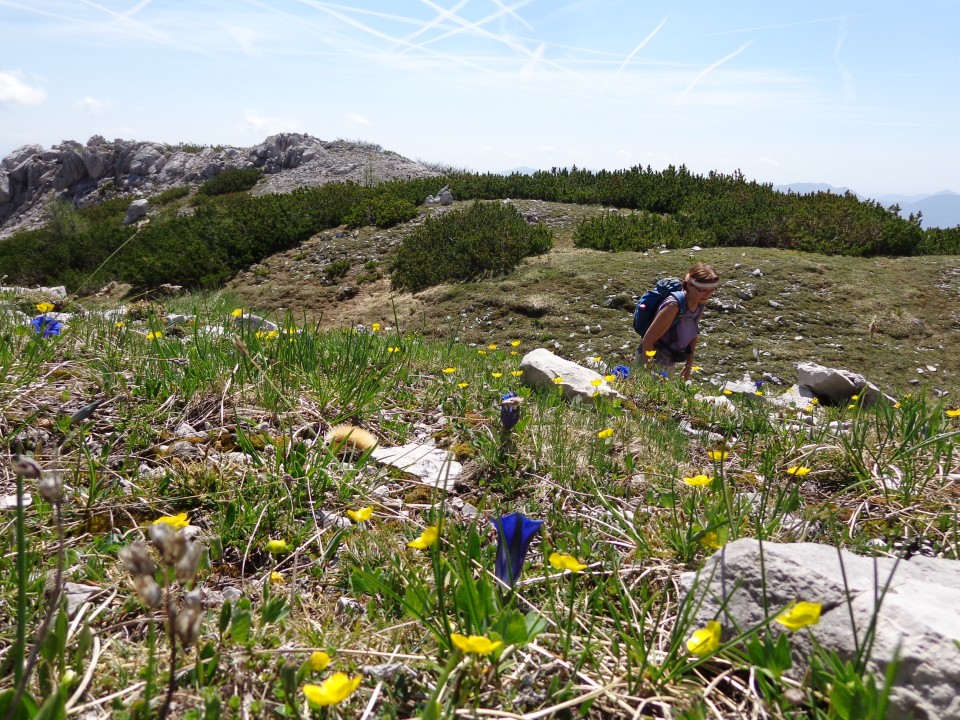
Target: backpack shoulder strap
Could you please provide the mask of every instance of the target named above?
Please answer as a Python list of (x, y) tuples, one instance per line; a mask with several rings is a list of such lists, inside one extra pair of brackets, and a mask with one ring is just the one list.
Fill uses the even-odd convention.
[(672, 326), (678, 324), (686, 313), (687, 309), (685, 294), (681, 291), (676, 291), (671, 293), (671, 296), (676, 299), (678, 306), (678, 312), (673, 321)]

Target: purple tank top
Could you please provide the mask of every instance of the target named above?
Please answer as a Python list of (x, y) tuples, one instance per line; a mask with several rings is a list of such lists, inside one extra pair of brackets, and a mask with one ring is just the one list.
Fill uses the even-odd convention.
[[(699, 335), (699, 327), (698, 322), (704, 306), (700, 305), (695, 312), (687, 309), (678, 323), (669, 329), (665, 334), (655, 345), (656, 349), (666, 350), (672, 359), (685, 353), (690, 344)], [(679, 301), (672, 295), (661, 304), (658, 314), (669, 305), (677, 306)]]

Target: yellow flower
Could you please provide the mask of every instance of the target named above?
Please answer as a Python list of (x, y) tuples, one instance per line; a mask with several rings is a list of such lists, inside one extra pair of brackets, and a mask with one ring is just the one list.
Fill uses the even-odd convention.
[(339, 704), (354, 692), (362, 680), (362, 675), (358, 675), (351, 680), (345, 673), (337, 672), (320, 685), (305, 684), (301, 690), (307, 699), (313, 706), (326, 706)]
[(960, 409), (955, 409), (951, 410), (946, 410), (946, 415), (951, 418), (960, 417)]
[(419, 537), (408, 543), (406, 546), (417, 549), (426, 549), (436, 543), (439, 534), (437, 526), (431, 525), (424, 530)]
[(511, 371), (511, 375), (515, 377), (520, 377), (522, 376), (524, 371), (520, 370), (514, 370), (516, 371)]
[(722, 461), (727, 459), (730, 454), (726, 451), (709, 451), (708, 454), (709, 459), (715, 461)]
[(591, 385), (595, 387), (600, 387), (603, 383), (603, 379), (601, 378), (596, 378), (591, 381)]
[(792, 466), (787, 468), (786, 472), (797, 477), (801, 477), (806, 475), (811, 472), (810, 468), (803, 466)]
[(857, 400), (859, 399), (859, 395), (857, 394), (855, 394), (851, 396), (852, 401), (853, 400)]
[(590, 359), (594, 362), (597, 363), (601, 362), (602, 358), (601, 356), (594, 356)]
[(180, 513), (173, 516), (164, 516), (157, 519), (153, 522), (154, 525), (165, 524), (170, 526), (174, 530), (179, 530), (189, 525), (189, 518), (187, 513)]
[(279, 572), (273, 571), (270, 576), (270, 582), (273, 584), (285, 584), (285, 579), (283, 575)]
[(811, 403), (810, 405), (809, 403), (805, 409), (806, 412), (813, 412), (814, 408), (814, 405)]
[(465, 382), (461, 382), (457, 384), (457, 387), (462, 389), (468, 387), (469, 383)]
[(124, 326), (124, 322), (122, 321), (118, 321), (115, 323), (115, 327), (118, 328), (123, 328)]
[(691, 371), (694, 372), (696, 372), (702, 370), (702, 367), (698, 365), (695, 365), (691, 367)]
[(895, 408), (900, 408), (901, 406), (900, 402), (895, 402), (893, 406)]
[(486, 350), (480, 349), (478, 349), (477, 352), (480, 355), (485, 355), (487, 354)]
[(719, 549), (723, 547), (723, 545), (720, 541), (718, 534), (713, 531), (709, 531), (702, 537), (700, 541), (703, 546), (713, 549)]
[(644, 353), (646, 356), (651, 358), (655, 356), (657, 351), (655, 350), (649, 350)]
[(814, 603), (801, 601), (785, 609), (776, 617), (776, 621), (791, 631), (795, 631), (803, 627), (815, 625), (819, 622), (822, 605), (819, 603)]
[(320, 672), (330, 665), (331, 660), (330, 656), (325, 651), (316, 651), (310, 654), (309, 661), (310, 669), (314, 672)]
[(452, 374), (456, 372), (456, 368), (452, 367), (445, 367), (447, 368), (443, 368), (442, 372), (446, 374)]
[(370, 519), (374, 508), (368, 506), (366, 507), (362, 507), (356, 510), (347, 510), (347, 514), (354, 522), (359, 523), (364, 522)]
[(516, 347), (517, 347), (521, 344), (521, 340), (517, 339), (510, 342), (511, 346)]
[(519, 354), (516, 350), (512, 350), (509, 354), (515, 356)]
[(238, 309), (234, 309), (231, 313), (232, 316), (238, 318), (243, 316), (244, 312), (245, 311), (241, 308), (236, 308)]
[(684, 483), (695, 487), (699, 487), (709, 485), (714, 479), (704, 474), (699, 474), (691, 477), (683, 477), (682, 479)]
[(498, 379), (502, 377), (503, 374), (500, 372), (492, 372), (491, 374), (494, 379)]
[(852, 409), (856, 407), (854, 403), (853, 405), (852, 403), (847, 406), (847, 409)]
[(502, 641), (491, 641), (488, 637), (474, 635), (466, 636), (455, 633), (451, 633), (451, 640), (456, 647), (463, 653), (470, 653), (482, 655), (487, 655), (493, 652), (503, 644)]
[(398, 347), (392, 346), (387, 348), (388, 353), (392, 354), (398, 352), (399, 352), (400, 348)]
[(493, 343), (492, 343), (488, 345), (488, 349), (492, 351), (497, 350), (498, 346), (497, 344)]
[(557, 385), (562, 384), (563, 382), (563, 378), (559, 376), (557, 376), (553, 378), (553, 383)]
[(719, 649), (721, 633), (721, 626), (719, 622), (715, 621), (709, 621), (704, 628), (696, 630), (687, 641), (686, 646), (689, 652), (697, 656), (704, 656), (712, 653)]
[(588, 566), (581, 564), (574, 556), (552, 552), (548, 559), (551, 565), (558, 570), (568, 570), (572, 573), (577, 573), (583, 570)]
[(151, 331), (146, 334), (146, 338), (151, 340), (153, 339), (157, 339), (162, 337), (162, 331)]
[(612, 428), (605, 428), (597, 433), (597, 437), (600, 439), (606, 439), (611, 437), (614, 432)]
[(729, 389), (724, 389), (723, 392), (724, 395), (732, 395), (732, 391)]
[(617, 379), (615, 375), (605, 375), (604, 378), (607, 382), (613, 382)]
[(45, 301), (40, 303), (36, 304), (36, 309), (41, 313), (46, 313), (52, 311), (55, 307), (54, 305)]
[(758, 390), (753, 393), (758, 396), (762, 396), (763, 394), (763, 392)]
[(373, 332), (378, 332), (381, 328), (381, 324), (376, 322), (372, 324), (371, 328)]
[(284, 539), (272, 539), (267, 541), (266, 548), (271, 554), (279, 554), (287, 551), (288, 545)]

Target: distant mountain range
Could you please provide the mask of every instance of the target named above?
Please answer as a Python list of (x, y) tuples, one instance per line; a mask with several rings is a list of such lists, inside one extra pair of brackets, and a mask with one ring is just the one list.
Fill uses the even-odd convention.
[(960, 194), (949, 190), (945, 190), (934, 194), (923, 194), (910, 196), (897, 194), (886, 194), (873, 197), (864, 196), (847, 187), (836, 187), (822, 183), (793, 183), (786, 185), (775, 185), (774, 189), (781, 192), (792, 191), (799, 194), (806, 194), (818, 192), (830, 192), (836, 194), (853, 192), (862, 200), (872, 199), (887, 207), (895, 204), (899, 206), (901, 216), (907, 218), (911, 214), (922, 213), (922, 227), (951, 228), (960, 225)]

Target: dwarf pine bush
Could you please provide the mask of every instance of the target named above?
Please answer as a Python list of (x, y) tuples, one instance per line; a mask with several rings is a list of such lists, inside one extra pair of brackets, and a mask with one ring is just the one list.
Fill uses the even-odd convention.
[(515, 268), (524, 257), (545, 252), (552, 247), (552, 232), (543, 223), (531, 226), (514, 206), (497, 203), (474, 202), (468, 209), (450, 212), (427, 220), (424, 225), (404, 240), (393, 263), (391, 276), (394, 286), (417, 291), (445, 282), (468, 280), (504, 274)]
[(259, 180), (263, 174), (260, 169), (229, 169), (203, 183), (197, 190), (198, 194), (212, 196), (250, 190)]

